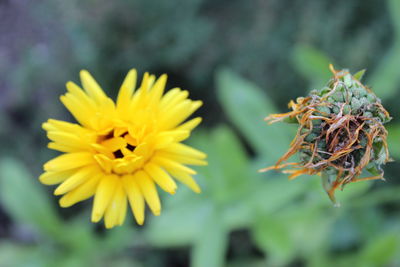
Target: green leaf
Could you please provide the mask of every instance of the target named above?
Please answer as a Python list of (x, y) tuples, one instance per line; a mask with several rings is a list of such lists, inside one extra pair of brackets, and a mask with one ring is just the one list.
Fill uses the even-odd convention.
[(268, 214), (270, 215), (260, 216), (256, 221), (252, 231), (253, 237), (258, 246), (267, 254), (270, 261), (271, 265), (276, 266), (274, 265), (281, 266), (290, 261), (294, 253), (294, 244), (291, 239), (289, 228), (290, 228), (290, 222), (282, 221), (278, 218), (272, 214)]
[[(280, 175), (277, 177), (265, 177), (264, 183), (258, 186), (251, 195), (250, 197), (256, 207), (261, 211), (265, 213), (270, 213), (288, 205), (303, 194), (312, 189), (310, 187), (311, 183), (315, 183), (317, 181), (312, 181), (305, 179), (298, 179), (291, 181), (287, 179), (284, 175)], [(312, 179), (313, 177), (309, 177)]]
[(271, 100), (255, 85), (241, 78), (231, 71), (227, 70), (222, 70), (217, 73), (217, 79), (218, 97), (226, 113), (235, 125), (245, 137), (254, 150), (261, 155), (268, 155), (275, 159), (278, 155), (283, 154), (290, 142), (290, 137), (294, 129), (285, 124), (273, 125), (267, 125), (263, 119), (270, 114), (278, 112)]
[(237, 175), (247, 168), (249, 162), (245, 150), (240, 141), (233, 131), (227, 127), (223, 126), (220, 126), (212, 132), (212, 138), (214, 142), (216, 152), (218, 153), (221, 160), (223, 160), (220, 167), (225, 170), (226, 174), (231, 177), (235, 179), (235, 178), (244, 181)]
[(324, 86), (332, 75), (329, 69), (329, 64), (333, 62), (322, 52), (311, 46), (302, 44), (298, 44), (300, 45), (296, 45), (293, 51), (292, 58), (293, 64), (298, 72), (302, 74), (306, 78), (310, 81), (311, 85), (311, 89), (318, 89)]
[(398, 92), (399, 85), (400, 81), (400, 75), (398, 75), (397, 67), (400, 60), (400, 42), (392, 47), (383, 58), (381, 62), (371, 78), (368, 80), (377, 96), (383, 100), (387, 100)]
[[(253, 227), (254, 232), (254, 236), (258, 236), (261, 230), (255, 228), (263, 226), (263, 219), (268, 221), (266, 228), (273, 227), (269, 229), (263, 230), (265, 239), (270, 235), (272, 240), (258, 240), (258, 245), (266, 251), (268, 257), (273, 257), (272, 266), (281, 266), (297, 257), (297, 254), (306, 260), (309, 259), (315, 255), (323, 253), (327, 246), (328, 235), (331, 224), (335, 217), (334, 209), (321, 188), (319, 177), (311, 177), (305, 178), (292, 181), (286, 181), (287, 185), (280, 185), (276, 179), (275, 183), (266, 184), (264, 191), (265, 196), (263, 201), (261, 197), (257, 202), (259, 206), (257, 213), (261, 216)], [(275, 233), (279, 236), (274, 237)], [(281, 238), (283, 240), (274, 240)]]
[(228, 127), (220, 126), (215, 129), (208, 135), (203, 135), (198, 141), (200, 148), (208, 154), (208, 159), (209, 165), (198, 169), (203, 175), (207, 182), (205, 186), (215, 201), (220, 204), (231, 202), (239, 198), (249, 191), (252, 181), (251, 177), (257, 176), (257, 170), (250, 170), (246, 153), (238, 138)]
[(336, 190), (335, 193), (338, 200), (344, 205), (352, 199), (357, 198), (363, 195), (372, 186), (374, 182), (372, 181), (362, 181), (364, 182), (359, 182), (351, 183), (347, 184), (342, 191), (340, 190)]
[(264, 264), (266, 264), (264, 259), (260, 259), (259, 257), (249, 258), (251, 257), (242, 257), (244, 258), (239, 258), (234, 260), (227, 263), (226, 267), (244, 267), (242, 266), (249, 267), (263, 267), (267, 266)]
[(101, 245), (104, 249), (104, 251), (111, 254), (112, 253), (117, 253), (132, 244), (134, 239), (137, 237), (135, 229), (129, 225), (128, 225), (133, 218), (127, 218), (126, 225), (124, 225), (120, 227), (116, 227), (107, 231), (105, 238), (102, 240)]
[(309, 195), (305, 195), (303, 200), (298, 200), (296, 201), (281, 207), (277, 212), (267, 214), (266, 212), (264, 216), (272, 217), (281, 223), (290, 237), (290, 248), (296, 248), (296, 253), (300, 254), (305, 259), (312, 255), (323, 253), (327, 246), (329, 241), (329, 235), (332, 225), (332, 223), (335, 219), (335, 210), (332, 206), (327, 204), (329, 200), (323, 201), (319, 194), (315, 194), (311, 191)]
[(388, 99), (393, 96), (398, 92), (400, 80), (400, 75), (398, 75), (398, 63), (400, 60), (400, 2), (396, 0), (389, 0), (387, 2), (393, 27), (396, 34), (392, 46), (388, 50), (384, 56), (371, 77), (368, 82), (372, 87), (377, 96), (383, 100)]
[[(250, 214), (248, 206), (243, 205), (238, 209), (235, 204), (240, 201), (248, 199), (248, 194), (252, 194), (253, 177), (258, 175), (256, 169), (250, 170), (246, 152), (238, 138), (231, 129), (225, 126), (220, 126), (210, 132), (198, 132), (191, 140), (191, 144), (195, 147), (200, 149), (208, 154), (208, 159), (209, 165), (200, 167), (197, 169), (199, 173), (196, 178), (201, 185), (203, 193), (199, 195), (195, 195), (183, 188), (179, 188), (177, 194), (172, 198), (166, 199), (164, 207), (163, 215), (155, 220), (151, 220), (146, 232), (146, 236), (153, 245), (164, 247), (165, 246), (178, 246), (192, 244), (197, 237), (198, 233), (198, 229), (203, 227), (204, 221), (215, 207), (221, 208), (221, 220), (225, 227), (236, 227), (248, 224), (248, 220), (240, 215), (246, 216)], [(181, 203), (185, 203), (184, 207)]]
[(148, 218), (146, 222), (147, 225), (145, 235), (146, 239), (154, 246), (159, 247), (170, 247), (185, 246), (193, 244), (199, 234), (199, 229), (203, 229), (204, 221), (209, 215), (212, 209), (212, 204), (207, 200), (200, 201), (198, 196), (193, 195), (193, 192), (187, 192), (191, 196), (182, 198), (183, 197), (178, 196), (185, 192), (177, 192), (173, 198), (168, 198), (164, 203), (162, 214), (163, 215), (156, 218)]
[(390, 13), (390, 17), (392, 21), (392, 24), (395, 30), (396, 36), (398, 38), (400, 34), (400, 2), (396, 0), (388, 0), (387, 2), (388, 6), (388, 10)]
[(400, 76), (397, 71), (398, 63), (400, 60), (400, 42), (394, 45), (387, 53), (382, 60), (371, 77), (368, 82), (372, 87), (372, 89), (381, 100), (386, 100), (395, 95), (398, 91), (400, 80)]
[(400, 137), (400, 124), (395, 124), (387, 127), (388, 133), (388, 138), (387, 140), (390, 153), (395, 157), (395, 158), (400, 159), (400, 141), (399, 143)]
[(192, 250), (191, 259), (191, 266), (196, 267), (216, 267), (225, 266), (225, 256), (228, 243), (228, 234), (220, 217), (218, 212), (213, 211), (208, 218), (204, 225), (200, 228), (201, 230), (198, 235), (198, 239), (196, 241)]
[(364, 263), (363, 266), (388, 266), (394, 258), (397, 255), (400, 243), (399, 232), (389, 232), (384, 234), (381, 234), (375, 238), (371, 239), (367, 244), (362, 250), (360, 254), (361, 259)]
[(89, 261), (91, 256), (97, 253), (100, 248), (102, 244), (98, 244), (100, 243), (94, 231), (93, 226), (88, 218), (87, 214), (84, 213), (75, 218), (64, 225), (62, 234), (57, 236), (57, 239), (61, 244), (69, 249), (71, 254), (74, 254), (74, 257), (80, 259), (82, 263)]
[(61, 224), (50, 201), (47, 197), (42, 187), (37, 179), (32, 177), (24, 165), (17, 160), (12, 158), (2, 158), (0, 161), (0, 200), (8, 214), (15, 220), (23, 224), (28, 224), (34, 227), (38, 230), (48, 234), (55, 234), (60, 229)]
[(16, 266), (20, 267), (43, 266), (48, 267), (46, 266), (51, 266), (50, 262), (53, 257), (53, 254), (48, 257), (44, 257), (43, 252), (40, 246), (27, 246), (19, 245), (3, 241), (0, 244), (0, 266)]
[(346, 205), (354, 207), (361, 207), (372, 206), (387, 202), (389, 203), (393, 203), (400, 200), (400, 186), (393, 186), (393, 185), (390, 187), (386, 187), (379, 190), (374, 190), (367, 194), (362, 195), (355, 198), (350, 202), (346, 204)]
[[(254, 217), (255, 206), (248, 197), (243, 197), (238, 199), (234, 202), (232, 202), (224, 206), (224, 209), (222, 213), (223, 220), (226, 228), (230, 230), (241, 229), (249, 227), (253, 221)], [(257, 187), (252, 187), (255, 188)]]

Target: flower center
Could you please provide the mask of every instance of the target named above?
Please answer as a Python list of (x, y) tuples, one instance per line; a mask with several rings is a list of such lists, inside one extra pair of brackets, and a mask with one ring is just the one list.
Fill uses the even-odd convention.
[[(124, 158), (124, 154), (123, 153), (121, 150), (122, 149), (119, 149), (115, 151), (114, 150), (113, 154), (115, 158)], [(134, 151), (136, 147), (129, 144), (127, 144), (126, 146), (126, 150), (127, 149), (132, 152)]]
[(139, 138), (134, 136), (125, 128), (116, 128), (104, 135), (98, 135), (97, 142), (94, 146), (96, 153), (94, 157), (102, 169), (107, 173), (112, 173), (121, 175), (126, 174), (130, 174), (142, 167), (144, 163), (148, 160), (151, 154), (147, 143), (139, 140)]
[[(113, 151), (113, 154), (115, 158), (124, 158), (125, 155), (124, 154), (121, 149), (117, 149), (116, 151)], [(133, 152), (134, 152), (134, 151), (136, 147), (137, 146), (132, 145), (128, 143), (127, 142), (125, 148), (130, 151)], [(129, 132), (126, 132), (120, 136), (124, 138), (128, 133)], [(112, 139), (114, 137), (112, 136), (108, 138), (108, 139)], [(105, 140), (104, 141), (108, 140), (107, 139)], [(113, 136), (113, 133), (112, 134)]]

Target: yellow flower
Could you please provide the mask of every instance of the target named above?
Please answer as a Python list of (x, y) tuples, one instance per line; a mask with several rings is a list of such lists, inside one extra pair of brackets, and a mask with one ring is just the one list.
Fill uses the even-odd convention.
[(50, 119), (42, 125), (50, 141), (48, 147), (65, 153), (44, 164), (44, 172), (39, 179), (45, 185), (61, 184), (54, 191), (54, 195), (63, 195), (59, 202), (61, 207), (67, 207), (94, 196), (91, 220), (96, 223), (104, 217), (106, 229), (123, 224), (126, 214), (128, 202), (138, 224), (142, 225), (144, 221), (145, 201), (154, 215), (160, 215), (161, 207), (156, 185), (170, 194), (174, 194), (177, 188), (174, 178), (199, 193), (200, 188), (191, 176), (197, 173), (186, 165), (207, 165), (204, 153), (181, 143), (202, 120), (198, 117), (184, 122), (191, 114), (201, 106), (202, 102), (188, 99), (188, 92), (177, 88), (170, 90), (164, 95), (167, 76), (163, 75), (156, 80), (155, 76), (145, 73), (140, 87), (135, 91), (137, 75), (136, 70), (131, 70), (126, 77), (120, 89), (116, 103), (106, 96), (102, 89), (88, 72), (83, 70), (80, 75), (84, 91), (72, 81), (66, 84), (68, 92), (60, 97), (61, 101), (76, 119), (79, 124)]

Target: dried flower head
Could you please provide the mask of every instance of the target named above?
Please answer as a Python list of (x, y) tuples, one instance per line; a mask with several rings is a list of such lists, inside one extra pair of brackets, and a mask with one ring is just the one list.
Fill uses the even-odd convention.
[(97, 222), (104, 218), (106, 228), (111, 228), (124, 222), (129, 202), (133, 213), (138, 224), (144, 224), (145, 201), (156, 216), (162, 211), (156, 186), (173, 195), (177, 188), (175, 179), (187, 185), (195, 192), (200, 192), (200, 188), (191, 176), (197, 172), (184, 165), (206, 165), (206, 155), (202, 152), (181, 143), (188, 138), (192, 130), (201, 122), (201, 118), (195, 118), (185, 122), (189, 116), (201, 106), (202, 102), (188, 99), (188, 92), (175, 88), (164, 94), (167, 77), (163, 75), (157, 79), (154, 75), (145, 74), (139, 88), (135, 90), (137, 77), (136, 70), (131, 70), (126, 77), (120, 89), (116, 103), (107, 96), (90, 74), (86, 71), (80, 72), (83, 89), (70, 81), (66, 85), (68, 92), (60, 98), (62, 102), (75, 118), (78, 124), (51, 119), (42, 125), (50, 141), (48, 147), (64, 153), (44, 164), (44, 173), (39, 178), (42, 183), (47, 185), (60, 184), (54, 191), (54, 195), (64, 195), (60, 200), (60, 207), (67, 207), (94, 196), (91, 221)]
[[(318, 91), (314, 90), (310, 92), (309, 96), (297, 98), (296, 102), (290, 100), (289, 107), (293, 111), (282, 114), (273, 114), (264, 119), (270, 123), (281, 121), (294, 122), (299, 125), (297, 133), (288, 150), (278, 161), (274, 166), (259, 171), (267, 171), (273, 169), (279, 169), (290, 166), (291, 169), (282, 171), (290, 174), (289, 178), (292, 179), (303, 174), (320, 174), (323, 186), (332, 201), (337, 204), (334, 194), (336, 189), (343, 188), (346, 184), (363, 180), (384, 179), (381, 166), (390, 160), (386, 141), (387, 132), (383, 124), (391, 120), (389, 114), (382, 105), (380, 99), (373, 93), (371, 89), (363, 85), (360, 81), (364, 71), (359, 72), (353, 76), (346, 70), (336, 71), (331, 64), (330, 68), (334, 75), (329, 81), (325, 87)], [(301, 162), (293, 163), (282, 163), (298, 152)], [(365, 177), (360, 177), (365, 168), (373, 176)]]

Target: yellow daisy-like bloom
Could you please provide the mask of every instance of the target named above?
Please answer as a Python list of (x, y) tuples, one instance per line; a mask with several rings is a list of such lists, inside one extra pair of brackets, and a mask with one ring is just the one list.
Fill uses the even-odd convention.
[(61, 184), (54, 191), (54, 195), (63, 195), (59, 202), (61, 207), (67, 207), (94, 196), (91, 220), (96, 223), (104, 217), (106, 229), (124, 223), (128, 202), (138, 224), (143, 225), (146, 201), (154, 215), (160, 215), (161, 207), (156, 185), (170, 194), (174, 194), (177, 188), (174, 178), (199, 193), (200, 188), (191, 176), (197, 173), (186, 165), (206, 165), (206, 154), (180, 142), (189, 137), (190, 133), (202, 120), (198, 117), (184, 122), (191, 114), (201, 106), (202, 102), (188, 99), (188, 92), (177, 88), (171, 89), (164, 95), (167, 76), (163, 75), (156, 80), (155, 76), (145, 73), (140, 87), (135, 91), (137, 76), (136, 70), (131, 70), (126, 77), (120, 89), (116, 103), (108, 97), (89, 73), (83, 69), (80, 73), (83, 89), (71, 81), (66, 84), (68, 92), (60, 97), (61, 101), (76, 119), (79, 124), (50, 119), (42, 125), (50, 141), (48, 147), (65, 153), (44, 164), (44, 172), (39, 179), (45, 185)]

